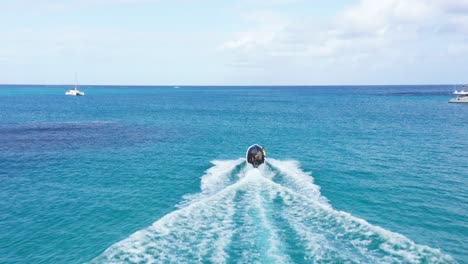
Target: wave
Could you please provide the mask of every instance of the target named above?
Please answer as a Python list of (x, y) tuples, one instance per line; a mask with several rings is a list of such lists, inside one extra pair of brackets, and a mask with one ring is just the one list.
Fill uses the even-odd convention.
[(311, 175), (301, 170), (298, 162), (269, 159), (267, 164), (254, 169), (246, 165), (243, 159), (223, 161), (213, 161), (213, 165), (201, 179), (201, 193), (185, 196), (178, 209), (161, 218), (148, 228), (138, 231), (127, 238), (111, 246), (91, 263), (139, 263), (143, 262), (172, 263), (200, 262), (221, 263), (231, 262), (244, 263), (295, 263), (299, 262), (328, 263), (455, 263), (453, 259), (439, 250), (415, 243), (404, 236), (370, 224), (364, 220), (334, 209), (320, 193), (320, 187), (315, 184)]

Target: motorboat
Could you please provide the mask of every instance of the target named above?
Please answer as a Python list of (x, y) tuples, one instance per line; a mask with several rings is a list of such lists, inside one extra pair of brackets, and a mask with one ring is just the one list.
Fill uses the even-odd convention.
[(257, 144), (254, 144), (247, 149), (246, 155), (246, 159), (248, 163), (253, 165), (254, 168), (258, 168), (259, 166), (265, 162), (265, 158), (266, 154), (265, 148)]
[[(455, 91), (453, 94), (458, 96), (455, 98), (453, 98), (449, 100), (449, 103), (468, 103), (468, 91), (462, 90), (460, 91)], [(468, 86), (464, 86), (464, 88), (468, 88)]]

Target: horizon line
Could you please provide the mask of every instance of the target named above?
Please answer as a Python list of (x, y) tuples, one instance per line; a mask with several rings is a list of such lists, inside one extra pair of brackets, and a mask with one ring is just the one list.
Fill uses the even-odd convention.
[[(272, 85), (266, 84), (243, 84), (239, 85), (221, 84), (199, 85), (165, 84), (79, 84), (78, 86), (98, 86), (107, 87), (117, 86), (126, 87), (321, 87), (326, 86), (324, 87), (355, 86), (448, 86), (452, 85), (456, 86), (465, 84), (460, 83), (456, 84), (450, 84), (444, 83), (446, 84), (276, 84)], [(21, 83), (7, 83), (3, 84), (0, 84), (0, 86), (74, 86), (74, 83), (66, 84), (43, 84)]]

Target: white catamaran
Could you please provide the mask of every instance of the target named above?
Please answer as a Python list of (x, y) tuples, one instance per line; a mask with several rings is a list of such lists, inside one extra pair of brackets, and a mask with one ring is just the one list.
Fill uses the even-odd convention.
[[(468, 91), (465, 91), (464, 89), (459, 91), (455, 90), (456, 91), (452, 94), (458, 95), (458, 97), (450, 99), (449, 102), (450, 103), (468, 103)], [(464, 88), (468, 88), (468, 86), (466, 85), (462, 87)]]
[(65, 95), (72, 96), (84, 96), (85, 94), (84, 92), (80, 91), (77, 89), (78, 85), (77, 86), (76, 76), (75, 79), (75, 84), (74, 89), (71, 89), (66, 92)]

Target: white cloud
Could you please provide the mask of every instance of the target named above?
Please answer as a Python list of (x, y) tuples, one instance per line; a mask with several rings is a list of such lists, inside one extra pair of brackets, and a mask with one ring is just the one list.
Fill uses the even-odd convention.
[[(27, 1), (4, 1), (0, 6), (4, 14), (1, 20), (0, 66), (10, 72), (4, 76), (15, 74), (11, 65), (29, 64), (35, 72), (44, 72), (46, 68), (39, 65), (49, 64), (49, 72), (57, 72), (62, 65), (77, 64), (77, 68), (89, 68), (88, 72), (108, 71), (108, 78), (126, 78), (124, 73), (116, 77), (111, 75), (113, 69), (120, 73), (131, 71), (134, 76), (141, 77), (140, 72), (147, 72), (146, 80), (152, 80), (155, 71), (174, 79), (182, 74), (196, 80), (219, 78), (227, 83), (274, 83), (278, 80), (293, 83), (315, 83), (314, 80), (327, 80), (332, 83), (336, 80), (346, 83), (353, 81), (363, 83), (367, 80), (393, 80), (392, 71), (395, 75), (408, 76), (407, 72), (415, 72), (419, 69), (446, 65), (447, 71), (452, 67), (451, 60), (467, 59), (466, 47), (468, 32), (468, 0), (334, 0), (320, 5), (316, 1), (294, 0), (237, 0), (226, 4), (221, 2), (182, 0), (73, 0), (69, 1), (49, 0)], [(362, 76), (359, 72), (372, 72), (372, 76)], [(338, 9), (344, 2), (353, 4)], [(146, 12), (144, 16), (138, 17), (141, 12)]]
[(443, 12), (461, 14), (468, 14), (468, 0), (435, 0), (435, 4), (437, 4)]
[(149, 4), (158, 3), (162, 0), (69, 0), (65, 1), (59, 0), (37, 0), (33, 1), (27, 0), (16, 0), (14, 1), (4, 1), (4, 3), (0, 3), (1, 10), (6, 14), (35, 15), (43, 15), (60, 14), (64, 12), (80, 12), (98, 8), (121, 7), (135, 6)]
[(447, 49), (447, 52), (452, 55), (457, 56), (464, 56), (468, 55), (468, 39), (465, 41), (467, 42), (461, 43), (450, 44)]
[(367, 34), (371, 36), (376, 36), (400, 32), (408, 28), (411, 30), (419, 29), (423, 26), (422, 21), (433, 16), (437, 13), (434, 7), (427, 4), (425, 0), (414, 0), (410, 1), (396, 0), (382, 0), (378, 1), (370, 0), (362, 0), (359, 5), (351, 7), (338, 15), (337, 19), (337, 28), (348, 34), (354, 35)]
[(463, 32), (468, 33), (468, 11), (468, 0), (410, 0), (363, 0), (338, 12), (334, 16), (324, 20), (313, 17), (290, 18), (279, 12), (267, 19), (252, 21), (252, 30), (238, 33), (230, 40), (225, 42), (223, 46), (226, 53), (230, 54), (232, 59), (243, 65), (251, 64), (268, 69), (276, 58), (280, 57), (285, 68), (297, 66), (312, 67), (319, 64), (328, 65), (329, 69), (345, 72), (352, 72), (362, 68), (388, 70), (398, 64), (400, 68), (412, 67), (418, 60), (428, 62), (443, 59), (465, 50)]

